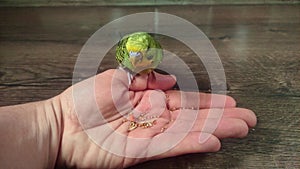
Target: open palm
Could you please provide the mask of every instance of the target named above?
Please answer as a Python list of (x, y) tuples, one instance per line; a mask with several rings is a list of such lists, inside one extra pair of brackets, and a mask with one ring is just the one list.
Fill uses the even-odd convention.
[(157, 73), (135, 77), (130, 86), (125, 72), (120, 70), (109, 70), (98, 75), (81, 82), (69, 88), (60, 95), (63, 111), (63, 130), (58, 162), (58, 166), (63, 165), (70, 167), (85, 168), (124, 168), (145, 161), (190, 153), (219, 151), (221, 145), (219, 139), (229, 137), (243, 137), (247, 135), (249, 127), (255, 126), (256, 122), (256, 118), (253, 112), (247, 109), (237, 108), (234, 99), (228, 96), (170, 90), (176, 82), (175, 78), (169, 75), (162, 75)]

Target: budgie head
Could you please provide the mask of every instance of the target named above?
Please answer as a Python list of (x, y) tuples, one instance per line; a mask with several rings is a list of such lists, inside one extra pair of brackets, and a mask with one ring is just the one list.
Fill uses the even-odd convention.
[(155, 69), (162, 60), (163, 56), (163, 52), (161, 46), (152, 36), (147, 33), (143, 32), (137, 32), (124, 36), (126, 37), (122, 38), (118, 44), (116, 51), (116, 59), (122, 68), (129, 69), (129, 70), (134, 73), (138, 73), (140, 74), (144, 73), (148, 73)]

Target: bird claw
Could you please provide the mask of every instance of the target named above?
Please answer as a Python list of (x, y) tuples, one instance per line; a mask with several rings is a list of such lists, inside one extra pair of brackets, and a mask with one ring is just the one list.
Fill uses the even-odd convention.
[[(122, 67), (120, 65), (119, 69), (125, 71), (127, 74), (128, 81), (128, 85), (129, 87), (132, 83), (134, 79), (135, 75), (136, 75), (140, 75), (138, 74), (133, 75), (135, 74), (133, 74)], [(156, 77), (154, 71), (152, 71), (147, 74), (149, 79), (150, 75), (152, 79), (152, 80), (156, 80)]]
[(130, 86), (132, 82), (134, 77), (133, 76), (130, 72), (127, 72), (128, 81), (129, 85)]

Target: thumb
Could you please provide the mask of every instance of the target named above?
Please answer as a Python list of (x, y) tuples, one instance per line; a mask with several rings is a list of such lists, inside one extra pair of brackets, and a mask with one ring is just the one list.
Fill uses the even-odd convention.
[(153, 71), (152, 73), (136, 76), (134, 78), (130, 86), (130, 90), (138, 91), (139, 90), (154, 89), (167, 90), (172, 88), (176, 83), (176, 77), (173, 75), (164, 75)]

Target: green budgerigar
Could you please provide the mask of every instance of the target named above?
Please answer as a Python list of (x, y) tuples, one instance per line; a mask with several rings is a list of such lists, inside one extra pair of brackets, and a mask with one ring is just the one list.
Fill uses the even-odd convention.
[(153, 38), (152, 36), (145, 32), (136, 32), (125, 36), (120, 40), (116, 49), (116, 58), (121, 68), (128, 71), (131, 75), (131, 77), (136, 74), (147, 74), (152, 72), (161, 62), (163, 58), (163, 53), (162, 48), (158, 41)]

